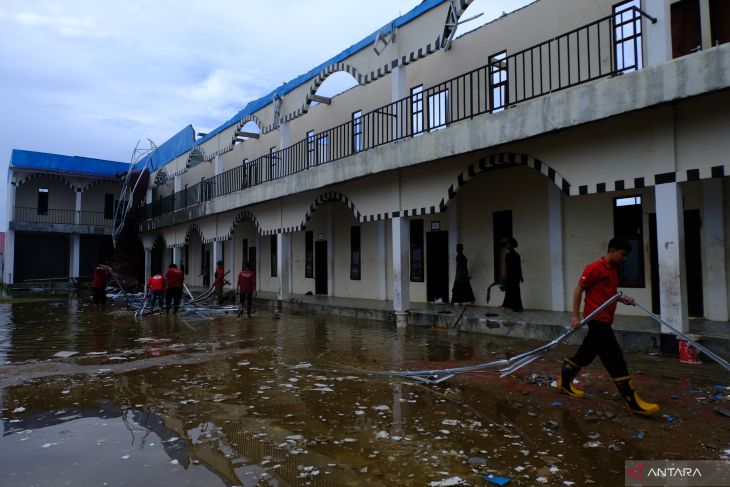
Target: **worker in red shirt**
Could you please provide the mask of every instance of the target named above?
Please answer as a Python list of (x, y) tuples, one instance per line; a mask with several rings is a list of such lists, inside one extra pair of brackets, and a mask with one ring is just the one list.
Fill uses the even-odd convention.
[[(590, 364), (598, 355), (632, 412), (647, 415), (656, 413), (660, 410), (657, 404), (646, 402), (639, 397), (629, 374), (622, 350), (614, 334), (612, 327), (616, 305), (615, 301), (594, 317), (588, 324), (588, 332), (577, 352), (572, 358), (565, 358), (557, 386), (560, 391), (574, 397), (583, 397), (584, 392), (574, 386), (573, 381), (581, 368)], [(607, 254), (596, 261), (586, 266), (574, 292), (572, 325), (575, 330), (580, 324), (580, 305), (585, 291), (584, 316), (587, 316), (616, 294), (619, 282), (618, 269), (626, 260), (631, 250), (631, 243), (623, 237), (616, 237), (609, 242)], [(629, 297), (622, 297), (618, 300), (627, 305), (634, 305), (634, 300)]]
[(240, 296), (240, 300), (238, 316), (242, 315), (245, 303), (248, 317), (251, 317), (252, 301), (256, 291), (256, 274), (246, 262), (242, 267), (242, 270), (239, 274), (237, 280), (237, 292)]
[(167, 287), (165, 295), (166, 297), (166, 314), (169, 314), (171, 305), (174, 303), (173, 313), (177, 314), (179, 308), (182, 295), (184, 280), (184, 273), (178, 268), (176, 264), (172, 263), (169, 266), (165, 276)]
[(214, 285), (217, 297), (218, 297), (218, 306), (222, 305), (223, 297), (224, 276), (223, 261), (217, 261), (217, 263), (214, 275)]
[(154, 311), (154, 306), (156, 301), (159, 301), (159, 307), (162, 311), (165, 292), (165, 278), (160, 274), (158, 273), (151, 276), (146, 283), (145, 300), (150, 292), (152, 297), (151, 311)]
[(109, 266), (98, 264), (95, 269), (91, 286), (92, 290), (92, 302), (98, 308), (106, 305), (106, 292), (107, 280), (110, 275)]

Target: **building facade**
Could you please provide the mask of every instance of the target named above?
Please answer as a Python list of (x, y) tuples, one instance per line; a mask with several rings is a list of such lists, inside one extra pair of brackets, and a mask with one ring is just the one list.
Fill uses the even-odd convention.
[(8, 223), (5, 254), (4, 282), (10, 284), (32, 280), (89, 278), (99, 262), (111, 261), (113, 248), (111, 237), (115, 211), (118, 201), (123, 178), (130, 164), (103, 160), (19, 150), (13, 150), (8, 173), (7, 219)]

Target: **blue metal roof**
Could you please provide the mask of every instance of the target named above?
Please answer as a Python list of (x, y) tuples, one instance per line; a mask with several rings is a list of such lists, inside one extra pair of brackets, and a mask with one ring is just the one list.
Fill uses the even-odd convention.
[[(405, 14), (388, 23), (360, 41), (305, 73), (293, 79), (260, 98), (249, 103), (232, 118), (197, 141), (196, 145), (201, 144), (215, 136), (227, 128), (240, 122), (246, 115), (250, 115), (271, 103), (275, 93), (282, 97), (315, 77), (327, 67), (340, 62), (374, 43), (378, 33), (393, 23), (397, 27), (401, 27), (414, 19), (449, 0), (423, 0), (422, 2)], [(169, 159), (161, 164), (164, 165), (173, 159)]]
[(149, 171), (153, 172), (191, 149), (195, 146), (195, 132), (191, 124), (183, 129), (158, 147), (156, 150), (148, 154), (142, 158), (135, 164), (134, 169), (142, 169), (147, 163)]
[(127, 173), (129, 167), (128, 163), (82, 157), (13, 149), (9, 166), (11, 168), (28, 169), (69, 174), (114, 177)]

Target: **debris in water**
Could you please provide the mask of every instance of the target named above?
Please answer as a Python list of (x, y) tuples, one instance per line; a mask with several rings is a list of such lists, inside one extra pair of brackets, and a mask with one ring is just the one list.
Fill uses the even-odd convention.
[(438, 481), (433, 481), (429, 483), (429, 487), (445, 487), (461, 485), (466, 485), (465, 481), (458, 476), (453, 477)]
[(26, 408), (22, 407), (17, 407), (14, 411), (13, 409), (13, 413), (21, 413), (26, 411)]
[(60, 351), (53, 355), (53, 357), (58, 358), (69, 358), (74, 356), (78, 354), (80, 352), (74, 351)]
[(511, 478), (507, 477), (496, 476), (489, 474), (491, 475), (485, 475), (483, 478), (489, 483), (500, 486), (504, 486), (505, 485), (511, 481)]

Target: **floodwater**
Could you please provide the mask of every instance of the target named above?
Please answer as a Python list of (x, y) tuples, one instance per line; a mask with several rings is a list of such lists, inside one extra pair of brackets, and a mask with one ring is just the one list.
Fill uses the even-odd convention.
[[(71, 298), (56, 302), (28, 305), (0, 305), (0, 393), (3, 427), (0, 443), (0, 486), (90, 485), (279, 486), (487, 485), (485, 474), (511, 478), (510, 485), (622, 485), (626, 459), (730, 459), (730, 419), (715, 412), (716, 407), (730, 407), (730, 375), (716, 365), (682, 365), (674, 358), (627, 353), (627, 360), (644, 397), (662, 404), (662, 415), (649, 419), (628, 414), (599, 362), (587, 368), (579, 378), (587, 398), (574, 399), (558, 394), (551, 384), (562, 358), (572, 347), (559, 348), (504, 380), (493, 371), (463, 375), (435, 386), (368, 372), (398, 369), (429, 369), (485, 362), (533, 348), (541, 343), (419, 328), (398, 332), (392, 324), (288, 312), (278, 316), (262, 308), (253, 319), (220, 316), (211, 320), (158, 316), (136, 320), (119, 305), (100, 312)], [(59, 351), (79, 352), (70, 359), (52, 358)]]

